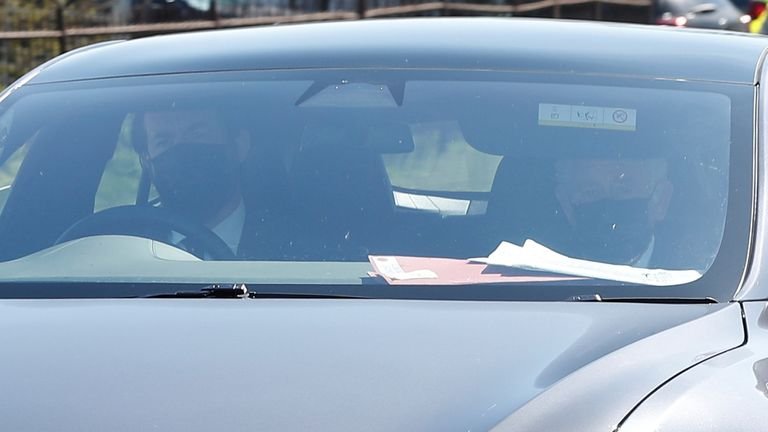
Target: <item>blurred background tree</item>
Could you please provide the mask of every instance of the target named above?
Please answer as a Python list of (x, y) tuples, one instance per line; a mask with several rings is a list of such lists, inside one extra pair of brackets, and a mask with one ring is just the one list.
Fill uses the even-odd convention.
[[(111, 0), (0, 0), (0, 31), (55, 30), (65, 25), (69, 27), (102, 26), (110, 25), (114, 20), (113, 12), (115, 1)], [(0, 88), (4, 87), (27, 71), (64, 51), (108, 38), (91, 36), (82, 38), (67, 38), (65, 44), (62, 39), (52, 38), (20, 39), (0, 40)]]

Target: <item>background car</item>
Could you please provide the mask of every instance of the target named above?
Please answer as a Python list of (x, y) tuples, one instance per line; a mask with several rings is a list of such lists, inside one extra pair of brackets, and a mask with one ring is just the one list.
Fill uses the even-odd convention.
[(581, 431), (761, 431), (767, 423), (768, 305), (766, 225), (765, 85), (767, 39), (753, 35), (567, 21), (469, 18), (361, 21), (200, 32), (105, 43), (70, 52), (34, 70), (0, 94), (0, 398), (1, 428), (14, 431), (404, 430)]
[(747, 12), (743, 11), (729, 0), (658, 0), (655, 10), (657, 24), (680, 27), (689, 27), (719, 29), (737, 31), (749, 31), (749, 22), (753, 19)]
[(210, 18), (210, 2), (206, 1), (200, 2), (190, 2), (186, 0), (131, 0), (130, 6), (132, 22), (160, 22), (186, 20), (198, 20)]
[(752, 0), (747, 5), (751, 20), (749, 26), (750, 32), (755, 33), (760, 33), (766, 18), (766, 2), (762, 0)]

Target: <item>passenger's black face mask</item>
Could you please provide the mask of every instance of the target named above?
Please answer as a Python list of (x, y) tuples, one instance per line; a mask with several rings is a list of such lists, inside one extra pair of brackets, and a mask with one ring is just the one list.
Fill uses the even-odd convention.
[(212, 219), (232, 197), (238, 186), (240, 168), (233, 146), (210, 143), (178, 143), (151, 160), (151, 170), (154, 182), (164, 207), (184, 215), (195, 221), (204, 224)]
[(648, 198), (638, 199), (612, 200), (607, 199), (576, 206), (574, 210), (574, 229), (580, 257), (596, 261), (618, 264), (630, 264), (644, 253), (649, 245), (653, 234), (648, 214), (649, 202)]

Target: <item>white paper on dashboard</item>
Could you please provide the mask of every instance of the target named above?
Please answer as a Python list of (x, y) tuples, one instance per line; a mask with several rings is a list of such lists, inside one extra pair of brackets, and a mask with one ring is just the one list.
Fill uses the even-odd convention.
[(369, 258), (375, 269), (381, 275), (394, 280), (430, 279), (433, 279), (439, 276), (430, 270), (418, 270), (407, 272), (402, 268), (398, 262), (396, 257), (388, 256), (371, 256)]
[(522, 246), (507, 242), (502, 242), (487, 258), (473, 258), (469, 260), (486, 264), (511, 267), (535, 271), (541, 271), (623, 282), (662, 286), (676, 285), (691, 282), (700, 278), (702, 274), (695, 270), (681, 270), (651, 269), (596, 262), (568, 257), (552, 250), (528, 238)]

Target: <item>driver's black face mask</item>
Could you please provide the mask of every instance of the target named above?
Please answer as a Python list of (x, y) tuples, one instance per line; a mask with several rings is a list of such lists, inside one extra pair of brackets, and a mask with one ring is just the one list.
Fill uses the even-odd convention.
[(160, 196), (163, 207), (186, 216), (195, 221), (204, 224), (210, 221), (232, 197), (238, 186), (240, 169), (234, 145), (210, 143), (182, 143), (177, 144), (150, 160), (150, 164), (153, 181)]
[(573, 226), (575, 238), (578, 243), (579, 254), (583, 258), (602, 262), (618, 264), (630, 264), (644, 253), (649, 246), (653, 233), (648, 212), (649, 206), (649, 198), (639, 199), (606, 199), (579, 205), (574, 208), (574, 221)]

